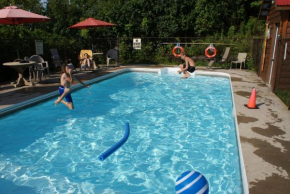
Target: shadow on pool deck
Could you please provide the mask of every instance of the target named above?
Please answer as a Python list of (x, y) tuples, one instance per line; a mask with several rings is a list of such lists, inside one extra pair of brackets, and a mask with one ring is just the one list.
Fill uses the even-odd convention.
[[(254, 72), (236, 69), (227, 70), (223, 69), (214, 69), (210, 71), (230, 73), (231, 77), (239, 129), (240, 138), (250, 193), (253, 194), (270, 193), (281, 194), (289, 193), (290, 189), (289, 179), (290, 177), (290, 113), (286, 105), (273, 93), (269, 89)], [(56, 91), (59, 85), (59, 75), (53, 75), (42, 83), (32, 87), (27, 86), (19, 88), (14, 88), (8, 83), (0, 83), (0, 109), (31, 99), (50, 92)], [(145, 65), (139, 65), (137, 66), (126, 66), (106, 69), (99, 71), (77, 73), (76, 76), (83, 81), (89, 80), (127, 67), (150, 68), (159, 68), (163, 66)], [(259, 109), (248, 109), (243, 105), (248, 103), (249, 97), (253, 88), (256, 88), (257, 94), (256, 103), (260, 105)], [(197, 70), (207, 70), (202, 67), (197, 67)]]

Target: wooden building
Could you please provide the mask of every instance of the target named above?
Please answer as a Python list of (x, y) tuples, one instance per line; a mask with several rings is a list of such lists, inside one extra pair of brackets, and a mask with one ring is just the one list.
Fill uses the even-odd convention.
[(259, 19), (262, 19), (266, 21), (265, 37), (264, 42), (261, 62), (258, 74), (262, 79), (271, 89), (273, 91), (278, 90), (276, 89), (290, 90), (290, 12), (290, 0), (263, 0), (260, 10), (259, 15)]

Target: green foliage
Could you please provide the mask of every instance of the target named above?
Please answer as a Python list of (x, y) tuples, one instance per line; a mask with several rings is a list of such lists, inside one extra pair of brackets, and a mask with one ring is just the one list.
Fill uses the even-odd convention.
[(257, 70), (254, 65), (254, 62), (252, 57), (248, 58), (248, 60), (246, 62), (247, 68), (250, 70), (257, 71)]
[(275, 93), (284, 103), (285, 105), (289, 107), (290, 103), (290, 91), (288, 90), (276, 90)]
[(235, 26), (231, 26), (228, 31), (228, 37), (234, 37), (235, 35), (235, 30), (236, 32)]
[(119, 61), (122, 61), (123, 64), (130, 63), (131, 63), (130, 58), (130, 54), (131, 48), (130, 51), (128, 46), (129, 42), (129, 38), (123, 37), (119, 43)]
[(170, 49), (169, 49), (167, 45), (167, 47), (165, 46), (158, 46), (157, 51), (155, 55), (155, 59), (158, 64), (169, 64), (171, 62), (169, 57), (166, 54), (166, 53), (170, 53)]
[[(231, 49), (231, 54), (236, 57), (238, 52), (246, 52), (250, 55), (252, 43), (249, 40), (254, 36), (261, 36), (264, 32), (265, 24), (257, 19), (257, 15), (259, 12), (260, 0), (226, 0), (222, 1), (192, 0), (107, 0), (47, 0), (47, 3), (42, 4), (40, 0), (1, 0), (0, 5), (2, 7), (17, 3), (20, 8), (50, 17), (51, 21), (43, 23), (24, 24), (17, 26), (12, 26), (0, 25), (0, 36), (4, 39), (10, 39), (11, 41), (16, 38), (21, 40), (28, 39), (32, 40), (41, 39), (45, 40), (45, 56), (50, 57), (49, 48), (55, 48), (59, 49), (61, 53), (68, 53), (66, 57), (71, 57), (77, 63), (77, 54), (81, 48), (89, 48), (93, 43), (100, 52), (106, 53), (107, 50), (113, 48), (117, 43), (111, 40), (111, 38), (119, 40), (119, 61), (122, 63), (142, 63), (179, 64), (181, 60), (173, 57), (172, 52), (173, 45), (162, 45), (158, 43), (167, 41), (174, 42), (203, 43), (223, 43), (236, 44)], [(81, 30), (79, 29), (69, 29), (68, 27), (90, 17), (116, 24), (116, 27), (106, 28), (98, 28)], [(22, 41), (16, 41), (14, 48), (10, 47), (11, 51), (5, 50), (5, 56), (11, 55), (15, 56), (15, 52), (16, 48), (20, 49), (25, 56), (33, 52), (33, 43), (27, 43), (31, 51), (28, 50), (26, 44), (20, 44)], [(204, 55), (204, 50), (209, 45), (196, 45), (188, 44), (183, 46), (188, 56), (197, 56)], [(142, 50), (134, 50), (132, 46), (132, 37), (142, 37)], [(215, 45), (218, 51), (217, 55), (222, 56), (225, 46)], [(106, 38), (108, 43), (104, 41), (96, 42), (96, 38)], [(169, 39), (151, 39), (145, 37), (160, 37)], [(248, 66), (251, 67), (251, 55), (249, 57)], [(183, 39), (178, 37), (197, 37), (195, 38)], [(197, 63), (203, 65), (207, 63), (196, 61)]]
[[(56, 34), (62, 37), (88, 37), (87, 32), (75, 29), (68, 29), (68, 27), (86, 18), (91, 17), (117, 24), (118, 25), (110, 30), (105, 28), (94, 30), (89, 30), (89, 35), (94, 37), (99, 36), (111, 36), (144, 37), (149, 36), (162, 37), (209, 36), (215, 36), (224, 37), (225, 35), (234, 36), (233, 32), (241, 32), (245, 36), (259, 34), (261, 31), (260, 25), (255, 25), (258, 23), (256, 16), (259, 11), (260, 1), (246, 0), (235, 0), (237, 1), (226, 0), (222, 1), (214, 0), (210, 2), (206, 0), (170, 0), (166, 1), (162, 0), (126, 0), (97, 0), (47, 0), (47, 3), (43, 5), (40, 0), (21, 0), (17, 1), (3, 0), (0, 4), (3, 7), (16, 2), (19, 7), (39, 14), (46, 15), (52, 19), (48, 23), (36, 25), (27, 24), (24, 28), (28, 28), (30, 32), (39, 28), (51, 34)], [(0, 33), (8, 36), (6, 32), (1, 27)]]
[(197, 60), (196, 62), (195, 60), (195, 65), (198, 66), (207, 66), (208, 64), (208, 62), (203, 60)]

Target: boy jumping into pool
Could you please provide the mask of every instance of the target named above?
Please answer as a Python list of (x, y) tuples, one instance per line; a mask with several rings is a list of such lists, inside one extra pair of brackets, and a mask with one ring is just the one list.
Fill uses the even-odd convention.
[[(59, 88), (59, 92), (61, 96), (55, 101), (55, 105), (57, 105), (61, 102), (65, 105), (71, 110), (75, 108), (74, 107), (73, 101), (71, 96), (70, 87), (73, 82), (74, 78), (76, 80), (84, 86), (88, 88), (91, 86), (85, 84), (74, 76), (72, 76), (71, 71), (71, 70), (66, 63), (61, 66), (61, 70), (62, 76), (61, 74), (60, 82), (61, 86)], [(64, 98), (65, 100), (65, 101), (63, 100)]]
[(186, 55), (183, 51), (180, 55), (180, 58), (185, 61), (185, 64), (180, 64), (179, 66), (180, 70), (178, 70), (179, 75), (180, 74), (183, 73), (184, 75), (184, 77), (180, 77), (184, 79), (185, 79), (191, 76), (189, 73), (189, 72), (192, 73), (195, 71), (195, 64), (192, 58), (186, 56)]

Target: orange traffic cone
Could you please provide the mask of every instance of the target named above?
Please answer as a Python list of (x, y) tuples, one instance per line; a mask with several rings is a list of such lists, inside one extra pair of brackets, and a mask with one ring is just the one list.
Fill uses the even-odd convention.
[(247, 105), (244, 105), (250, 109), (258, 109), (258, 107), (256, 105), (256, 92), (255, 88), (253, 88), (249, 101)]

